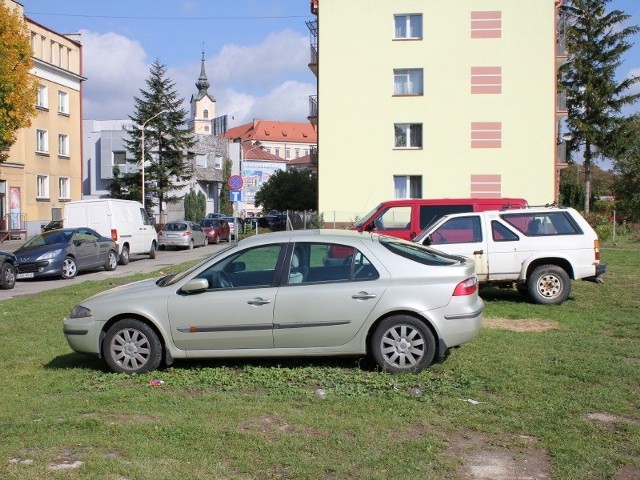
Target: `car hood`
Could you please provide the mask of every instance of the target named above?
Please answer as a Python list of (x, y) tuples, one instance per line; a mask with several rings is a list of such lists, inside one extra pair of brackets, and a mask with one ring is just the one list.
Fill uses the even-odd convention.
[(22, 246), (15, 251), (14, 254), (18, 259), (19, 262), (24, 262), (33, 259), (37, 258), (42, 255), (57, 249), (61, 249), (64, 250), (68, 247), (68, 243), (60, 243), (44, 245)]
[(95, 300), (108, 300), (113, 297), (117, 297), (119, 303), (124, 297), (143, 295), (152, 290), (154, 291), (162, 287), (156, 286), (157, 278), (147, 279), (115, 287), (97, 294), (85, 300), (82, 304)]

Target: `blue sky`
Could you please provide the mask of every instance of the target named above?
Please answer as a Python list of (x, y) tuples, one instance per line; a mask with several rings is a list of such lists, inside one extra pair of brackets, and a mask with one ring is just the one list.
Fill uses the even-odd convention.
[[(132, 101), (148, 76), (150, 64), (157, 58), (167, 66), (169, 77), (176, 82), (177, 91), (187, 101), (196, 91), (195, 83), (199, 75), (201, 53), (204, 47), (207, 76), (211, 84), (209, 91), (217, 100), (217, 114), (229, 114), (231, 127), (258, 118), (295, 121), (305, 121), (308, 114), (308, 96), (315, 93), (315, 78), (308, 68), (309, 56), (309, 32), (304, 21), (313, 20), (307, 0), (113, 0), (107, 1), (67, 0), (17, 0), (24, 5), (26, 16), (60, 33), (82, 33), (85, 83), (84, 118), (99, 119), (125, 118), (132, 113)], [(620, 77), (640, 73), (640, 45), (635, 45), (618, 72)], [(640, 0), (612, 0), (609, 5), (632, 15), (631, 24), (640, 25)]]

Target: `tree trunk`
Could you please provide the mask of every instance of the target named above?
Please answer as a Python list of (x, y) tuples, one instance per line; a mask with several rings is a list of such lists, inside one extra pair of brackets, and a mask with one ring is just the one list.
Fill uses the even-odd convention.
[(585, 145), (584, 161), (583, 165), (584, 169), (585, 181), (584, 213), (589, 215), (590, 207), (591, 185), (591, 144), (587, 141)]

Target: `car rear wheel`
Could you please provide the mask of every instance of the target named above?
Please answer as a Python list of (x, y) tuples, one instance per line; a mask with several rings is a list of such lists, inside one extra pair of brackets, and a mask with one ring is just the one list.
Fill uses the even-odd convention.
[(64, 260), (62, 266), (62, 273), (61, 275), (63, 279), (71, 279), (75, 277), (78, 273), (76, 261), (72, 257), (68, 256)]
[(122, 249), (119, 260), (121, 265), (127, 265), (129, 262), (129, 250), (128, 246), (124, 245)]
[(108, 257), (106, 262), (104, 268), (107, 271), (112, 271), (116, 269), (117, 267), (118, 260), (116, 252), (112, 250), (110, 250), (108, 254)]
[(203, 246), (207, 246), (209, 243), (208, 236), (205, 235), (204, 238), (203, 242)]
[(10, 289), (14, 288), (16, 281), (16, 269), (12, 264), (7, 261), (0, 268), (0, 289)]
[(191, 239), (187, 248), (190, 250), (192, 250), (194, 247), (194, 241), (195, 240)]
[(569, 296), (571, 288), (571, 281), (566, 271), (557, 265), (542, 265), (534, 269), (528, 281), (528, 288), (529, 294), (533, 302), (540, 304), (560, 304), (567, 300)]
[(161, 343), (158, 336), (153, 329), (141, 321), (133, 318), (128, 318), (117, 322), (108, 329), (103, 344), (103, 355), (110, 369), (115, 372), (119, 373), (138, 374), (154, 370), (160, 365), (163, 351)]
[(220, 243), (220, 236), (217, 234), (216, 233), (214, 240), (214, 242), (216, 245)]
[(156, 257), (156, 243), (154, 242), (153, 241), (149, 251), (149, 258), (151, 259), (155, 259)]
[(371, 344), (372, 354), (376, 362), (383, 370), (393, 373), (417, 373), (430, 365), (435, 356), (436, 343), (434, 335), (428, 327), (420, 320), (407, 315), (396, 315), (383, 320), (375, 330)]

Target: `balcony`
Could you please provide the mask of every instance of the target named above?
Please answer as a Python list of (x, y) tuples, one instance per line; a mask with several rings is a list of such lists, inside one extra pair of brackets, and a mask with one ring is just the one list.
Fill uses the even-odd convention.
[(307, 117), (310, 123), (317, 127), (318, 121), (318, 102), (317, 95), (309, 95), (309, 116)]
[(318, 51), (318, 24), (317, 20), (305, 22), (310, 32), (310, 61), (308, 66), (317, 78), (318, 72), (318, 62), (319, 58)]
[(558, 17), (556, 29), (556, 63), (558, 67), (567, 60), (568, 56), (566, 37), (566, 21), (563, 15)]
[(559, 166), (563, 166), (567, 165), (567, 144), (565, 141), (561, 141), (557, 146), (557, 152), (556, 165)]
[(311, 165), (313, 165), (317, 166), (318, 164), (318, 150), (317, 146), (312, 146), (311, 148), (310, 155), (310, 159)]

